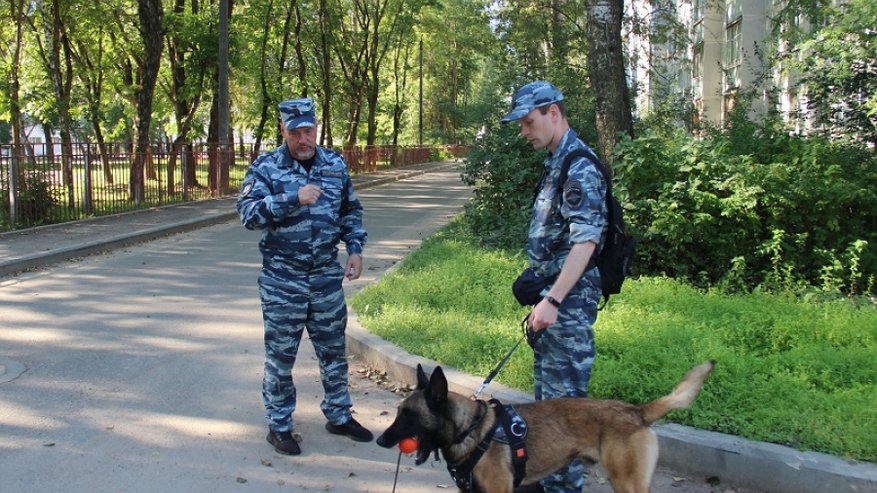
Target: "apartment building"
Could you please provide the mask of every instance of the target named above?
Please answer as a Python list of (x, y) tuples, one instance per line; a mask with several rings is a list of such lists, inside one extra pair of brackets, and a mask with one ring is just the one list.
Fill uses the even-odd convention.
[(640, 29), (628, 33), (630, 60), (629, 74), (631, 85), (636, 88), (636, 108), (640, 115), (648, 114), (661, 101), (672, 99), (686, 101), (693, 109), (693, 119), (716, 124), (724, 123), (729, 112), (744, 93), (752, 95), (750, 111), (753, 118), (762, 115), (772, 104), (791, 121), (797, 123), (803, 99), (794, 76), (787, 75), (778, 67), (770, 65), (768, 56), (782, 47), (772, 39), (771, 16), (781, 5), (779, 0), (635, 0), (629, 6), (628, 13)]

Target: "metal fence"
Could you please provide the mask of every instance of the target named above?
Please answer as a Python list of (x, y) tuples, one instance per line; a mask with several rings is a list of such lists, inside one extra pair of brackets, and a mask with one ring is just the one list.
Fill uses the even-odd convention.
[[(256, 149), (253, 144), (240, 144), (221, 152), (216, 145), (204, 144), (183, 147), (175, 151), (170, 145), (156, 144), (143, 156), (135, 155), (131, 143), (112, 143), (102, 147), (89, 143), (77, 143), (72, 146), (72, 152), (62, 152), (59, 145), (31, 144), (20, 146), (0, 145), (0, 232), (182, 202), (206, 199), (236, 193), (252, 159), (267, 148)], [(389, 168), (418, 164), (450, 157), (464, 157), (470, 149), (466, 146), (346, 146), (337, 150), (342, 153), (352, 173), (365, 173)], [(138, 157), (142, 163), (142, 175), (138, 177), (132, 170)]]

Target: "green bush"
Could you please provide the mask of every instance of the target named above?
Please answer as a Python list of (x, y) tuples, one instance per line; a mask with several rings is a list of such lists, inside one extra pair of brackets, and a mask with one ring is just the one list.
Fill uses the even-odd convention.
[(475, 188), (474, 197), (465, 207), (466, 222), (483, 245), (523, 249), (526, 243), (528, 221), (530, 216), (535, 187), (543, 169), (544, 152), (534, 151), (529, 143), (517, 136), (519, 128), (515, 125), (504, 125), (493, 129), (474, 145), (466, 161), (462, 176), (465, 183)]
[(759, 286), (770, 289), (796, 291), (807, 285), (850, 294), (873, 293), (877, 266), (877, 169), (875, 153), (847, 144), (833, 143), (820, 138), (804, 138), (787, 135), (768, 123), (754, 131), (751, 125), (742, 125), (700, 140), (679, 132), (646, 132), (634, 140), (627, 138), (618, 145), (621, 161), (616, 163), (616, 186), (625, 203), (630, 226), (640, 238), (636, 267), (639, 272), (689, 279), (697, 285), (749, 289)]
[[(17, 219), (16, 223), (31, 226), (39, 225), (51, 222), (52, 216), (52, 211), (60, 205), (60, 201), (57, 190), (53, 190), (52, 185), (40, 176), (27, 176), (20, 187), (16, 203)], [(3, 215), (4, 222), (13, 225), (11, 218), (8, 198), (9, 190), (0, 190), (0, 196), (4, 199), (0, 205)]]
[[(824, 138), (793, 136), (780, 123), (770, 118), (759, 124), (747, 119), (742, 110), (734, 114), (726, 128), (704, 130), (705, 137), (694, 138), (684, 129), (665, 124), (643, 129), (635, 140), (625, 136), (616, 149), (614, 190), (626, 210), (627, 223), (640, 240), (633, 273), (686, 279), (700, 287), (719, 287), (731, 292), (758, 289), (807, 295), (873, 295), (877, 286), (877, 175), (877, 152), (854, 144), (830, 141)], [(492, 127), (473, 149), (466, 163), (463, 179), (475, 188), (475, 196), (466, 209), (466, 221), (482, 245), (518, 249), (524, 248), (534, 186), (540, 177), (544, 152), (538, 152), (517, 135), (517, 125)]]

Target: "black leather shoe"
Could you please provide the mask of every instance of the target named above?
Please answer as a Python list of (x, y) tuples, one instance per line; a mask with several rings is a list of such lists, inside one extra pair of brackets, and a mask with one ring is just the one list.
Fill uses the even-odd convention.
[(287, 455), (299, 455), (301, 450), (297, 442), (292, 436), (291, 432), (285, 432), (269, 431), (269, 432), (266, 438), (268, 442), (272, 445), (276, 452)]
[(370, 442), (373, 438), (373, 434), (354, 419), (352, 417), (350, 420), (340, 425), (336, 425), (331, 423), (326, 423), (326, 428), (330, 433), (338, 435), (344, 435), (358, 442)]

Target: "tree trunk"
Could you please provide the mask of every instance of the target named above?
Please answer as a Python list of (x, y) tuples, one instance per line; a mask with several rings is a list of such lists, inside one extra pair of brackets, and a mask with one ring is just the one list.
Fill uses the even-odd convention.
[[(407, 87), (407, 70), (403, 70), (407, 65), (409, 54), (409, 44), (403, 42), (404, 36), (404, 28), (399, 34), (398, 42), (395, 48), (393, 69), (394, 77), (394, 96), (393, 119), (392, 144), (394, 148), (398, 146), (398, 138), (401, 131), (401, 123), (403, 107), (403, 100)], [(394, 159), (393, 165), (397, 164)]]
[[(55, 96), (57, 100), (60, 123), (61, 147), (63, 174), (64, 182), (67, 189), (67, 200), (69, 209), (75, 208), (75, 192), (72, 159), (73, 152), (70, 110), (73, 75), (72, 58), (70, 43), (64, 22), (61, 16), (59, 0), (54, 0), (52, 4), (51, 46), (49, 52), (51, 75)], [(61, 58), (63, 52), (63, 69)]]
[(269, 0), (264, 18), (262, 29), (262, 37), (260, 43), (260, 62), (259, 83), (261, 96), (260, 105), (260, 118), (255, 131), (255, 142), (249, 157), (251, 161), (257, 157), (258, 151), (261, 147), (261, 143), (269, 117), (269, 107), (273, 101), (268, 89), (268, 82), (267, 65), (268, 63), (267, 52), (270, 34), (270, 28), (273, 17), (273, 0)]
[(589, 44), (588, 66), (591, 83), (595, 93), (596, 124), (599, 142), (599, 154), (609, 167), (614, 160), (614, 146), (620, 139), (619, 134), (623, 132), (632, 137), (634, 133), (626, 82), (621, 35), (621, 27), (623, 11), (623, 0), (594, 0), (588, 8), (588, 25), (587, 32)]
[(23, 128), (21, 116), (22, 112), (20, 98), (20, 63), (23, 44), (24, 0), (11, 0), (9, 4), (11, 17), (14, 22), (15, 35), (12, 50), (12, 58), (10, 62), (8, 94), (12, 131), (13, 153), (10, 160), (9, 183), (9, 201), (10, 221), (13, 225), (18, 222), (20, 215), (16, 192), (24, 182), (23, 163)]
[(140, 84), (136, 92), (136, 109), (137, 117), (136, 138), (133, 161), (130, 176), (130, 191), (131, 200), (138, 204), (145, 198), (144, 168), (149, 156), (150, 131), (154, 91), (160, 65), (163, 42), (161, 34), (163, 30), (163, 13), (161, 0), (138, 0), (138, 16), (140, 23), (140, 32), (144, 48), (143, 57), (139, 60), (138, 73)]
[(324, 146), (329, 147), (333, 145), (331, 112), (330, 111), (332, 98), (331, 71), (331, 50), (329, 38), (330, 34), (329, 18), (329, 14), (327, 10), (326, 0), (319, 0), (319, 9), (320, 43), (322, 90), (322, 109), (320, 113), (322, 133), (321, 139)]

